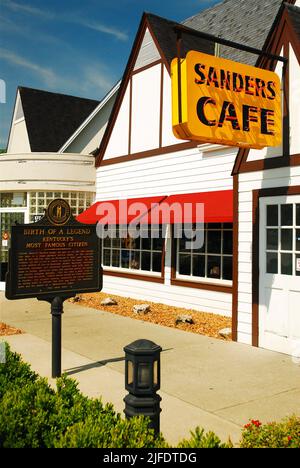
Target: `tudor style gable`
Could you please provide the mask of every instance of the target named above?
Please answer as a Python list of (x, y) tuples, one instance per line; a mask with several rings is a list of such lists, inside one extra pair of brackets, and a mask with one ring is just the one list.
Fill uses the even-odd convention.
[(274, 26), (266, 45), (265, 49), (269, 52), (286, 58), (287, 62), (285, 67), (281, 61), (275, 65), (266, 59), (260, 59), (258, 66), (265, 68), (274, 69), (282, 77), (283, 101), (283, 137), (282, 146), (275, 148), (265, 148), (262, 150), (240, 150), (236, 159), (233, 171), (233, 175), (240, 173), (264, 170), (300, 164), (300, 137), (299, 133), (300, 119), (300, 95), (299, 91), (300, 87), (300, 8), (286, 3), (282, 7), (278, 15), (277, 21)]
[(14, 110), (10, 131), (7, 147), (7, 152), (16, 154), (23, 153), (30, 153), (31, 149), (28, 135), (22, 102), (19, 90), (17, 92)]
[[(170, 62), (177, 55), (176, 44), (176, 36), (174, 27), (177, 23), (149, 14), (144, 14), (122, 82), (120, 90), (107, 129), (100, 146), (100, 151), (96, 161), (96, 166), (133, 159), (141, 155), (156, 154), (182, 148), (186, 146), (196, 146), (196, 143), (179, 141), (172, 133)], [(191, 49), (213, 54), (215, 46), (207, 41), (202, 41), (197, 38), (187, 38), (184, 42), (182, 48), (182, 56)]]

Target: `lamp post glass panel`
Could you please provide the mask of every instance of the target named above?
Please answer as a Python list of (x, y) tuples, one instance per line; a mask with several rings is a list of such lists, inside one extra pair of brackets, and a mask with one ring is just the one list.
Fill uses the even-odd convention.
[(148, 340), (137, 340), (124, 348), (125, 354), (125, 383), (126, 389), (129, 393), (124, 400), (126, 404), (125, 413), (127, 418), (139, 415), (144, 415), (149, 417), (151, 421), (150, 425), (158, 434), (159, 428), (160, 401), (161, 397), (155, 393), (160, 389), (160, 359), (161, 347)]

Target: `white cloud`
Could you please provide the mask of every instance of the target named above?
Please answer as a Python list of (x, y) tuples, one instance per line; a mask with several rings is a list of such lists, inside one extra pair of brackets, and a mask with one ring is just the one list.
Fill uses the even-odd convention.
[(26, 38), (31, 40), (35, 40), (38, 42), (44, 42), (44, 43), (57, 45), (65, 47), (71, 47), (68, 43), (56, 37), (52, 36), (48, 34), (39, 32), (38, 35), (33, 35), (31, 29), (27, 28), (23, 25), (21, 26), (5, 17), (0, 14), (1, 30), (3, 32), (7, 32), (19, 35)]
[(52, 86), (55, 82), (57, 78), (54, 72), (49, 68), (43, 67), (29, 60), (28, 60), (13, 52), (3, 48), (0, 48), (0, 58), (14, 65), (16, 65), (31, 71), (40, 77), (47, 85)]
[(39, 17), (48, 20), (52, 20), (75, 24), (93, 30), (103, 33), (111, 35), (119, 40), (125, 41), (128, 39), (128, 35), (125, 32), (111, 26), (106, 25), (100, 22), (83, 18), (79, 16), (62, 14), (57, 14), (48, 10), (41, 9), (31, 6), (27, 4), (20, 4), (11, 0), (2, 0), (2, 5), (14, 11), (25, 13)]
[(115, 28), (107, 26), (98, 22), (77, 18), (79, 19), (73, 18), (65, 18), (65, 21), (71, 22), (79, 25), (93, 30), (111, 35), (115, 37), (120, 40), (125, 41), (128, 39), (128, 35), (125, 33)]
[(56, 16), (55, 15), (48, 11), (44, 10), (28, 5), (24, 4), (20, 4), (11, 0), (2, 0), (2, 6), (5, 6), (14, 11), (27, 13), (28, 14), (42, 17), (46, 19), (52, 19)]

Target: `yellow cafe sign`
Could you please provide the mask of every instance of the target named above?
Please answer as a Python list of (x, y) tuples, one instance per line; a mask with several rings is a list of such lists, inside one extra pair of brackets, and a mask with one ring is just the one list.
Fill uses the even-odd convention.
[(187, 52), (186, 59), (180, 59), (180, 70), (178, 70), (178, 58), (174, 59), (171, 65), (172, 87), (172, 122), (174, 135), (180, 139), (259, 149), (270, 146), (280, 146), (282, 138), (281, 96), (281, 84), (277, 73), (194, 51)]

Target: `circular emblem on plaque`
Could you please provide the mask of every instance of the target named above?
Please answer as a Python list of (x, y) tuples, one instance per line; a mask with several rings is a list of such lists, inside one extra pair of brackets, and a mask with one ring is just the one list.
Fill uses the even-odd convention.
[(69, 220), (71, 217), (71, 209), (69, 205), (65, 200), (61, 199), (56, 199), (49, 203), (46, 213), (46, 215), (48, 219), (52, 224), (60, 226), (66, 224)]

